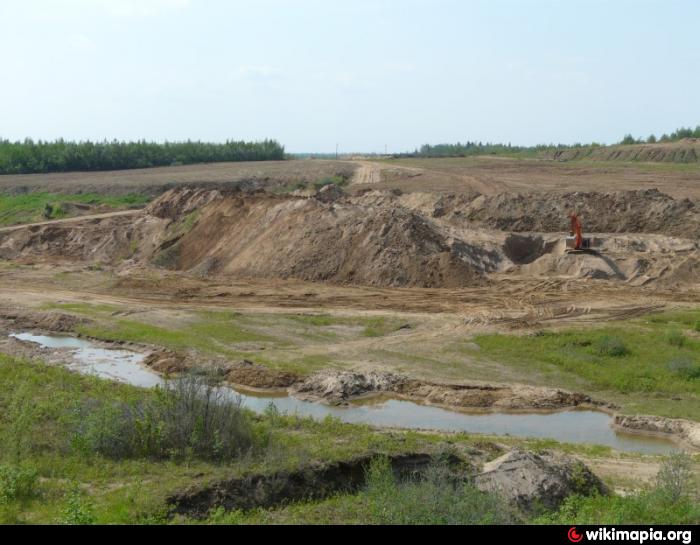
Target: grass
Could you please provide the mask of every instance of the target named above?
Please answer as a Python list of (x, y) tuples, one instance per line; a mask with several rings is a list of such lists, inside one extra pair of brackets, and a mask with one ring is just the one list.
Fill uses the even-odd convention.
[[(495, 458), (502, 450), (483, 437), (464, 434), (444, 435), (420, 432), (377, 432), (366, 426), (344, 424), (330, 417), (320, 421), (268, 412), (262, 416), (251, 416), (258, 431), (269, 437), (268, 449), (240, 457), (217, 461), (193, 457), (160, 458), (131, 452), (129, 456), (103, 455), (94, 449), (78, 448), (85, 443), (76, 440), (76, 418), (83, 414), (78, 410), (95, 402), (136, 405), (156, 399), (160, 394), (65, 371), (61, 368), (19, 360), (0, 354), (0, 511), (0, 523), (125, 524), (146, 524), (188, 521), (167, 518), (166, 498), (176, 492), (250, 474), (297, 470), (311, 463), (346, 460), (372, 453), (388, 455), (410, 452), (442, 452), (448, 448), (469, 452), (473, 447), (492, 451)], [(511, 522), (511, 515), (500, 502), (467, 486), (454, 486), (443, 479), (437, 465), (434, 476), (423, 482), (395, 481), (380, 459), (370, 473), (368, 487), (355, 494), (341, 495), (318, 502), (302, 502), (279, 509), (259, 510), (246, 513), (215, 511), (206, 523), (482, 523)], [(628, 499), (612, 498), (574, 499), (576, 520), (595, 516), (602, 520), (634, 520), (619, 517), (620, 504)], [(660, 504), (657, 510), (649, 500), (644, 515), (659, 523), (696, 521), (697, 503), (693, 511), (682, 502)], [(566, 449), (555, 442), (504, 440), (500, 442), (536, 449)], [(602, 455), (609, 451), (582, 445), (569, 447), (571, 452), (587, 455)], [(567, 520), (569, 510), (549, 515), (554, 520)]]
[[(378, 338), (396, 332), (405, 322), (394, 318), (333, 316), (328, 314), (315, 314), (243, 313), (220, 311), (208, 311), (188, 312), (166, 324), (157, 324), (131, 316), (127, 319), (115, 316), (122, 307), (114, 305), (73, 302), (45, 304), (44, 309), (69, 312), (90, 318), (93, 322), (77, 326), (76, 333), (107, 341), (129, 342), (160, 346), (176, 351), (195, 350), (203, 355), (217, 355), (233, 358), (252, 358), (258, 363), (277, 369), (303, 374), (338, 366), (338, 355), (332, 352), (326, 353), (324, 348), (340, 341), (366, 338)], [(311, 344), (318, 353), (308, 353)]]
[(390, 525), (480, 525), (512, 523), (519, 520), (518, 515), (504, 505), (498, 497), (481, 492), (469, 483), (457, 484), (451, 481), (449, 469), (437, 461), (422, 480), (408, 479), (400, 480), (395, 477), (386, 458), (378, 456), (366, 470), (367, 484), (359, 494), (341, 495), (319, 502), (298, 503), (278, 510), (258, 510), (248, 513), (236, 512), (226, 513), (221, 510), (214, 512), (207, 522), (217, 524), (357, 524)]
[[(65, 203), (72, 203), (85, 204), (93, 206), (102, 206), (114, 210), (145, 206), (150, 199), (144, 195), (133, 194), (122, 196), (111, 196), (92, 193), (68, 194), (58, 194), (46, 192), (36, 192), (20, 195), (0, 194), (0, 226), (9, 226), (26, 223), (40, 222), (49, 219), (58, 219), (71, 216), (66, 210)], [(49, 204), (51, 212), (48, 217), (44, 216), (45, 211), (49, 212), (47, 206)]]
[(553, 384), (570, 388), (580, 388), (621, 404), (625, 410), (644, 410), (664, 416), (700, 419), (700, 381), (695, 375), (696, 366), (700, 363), (700, 339), (690, 331), (700, 319), (700, 310), (654, 316), (618, 325), (586, 330), (568, 330), (524, 336), (502, 335), (480, 335), (474, 341), (482, 348), (478, 356), (505, 363), (524, 374), (535, 372)]
[(256, 417), (258, 430), (269, 435), (272, 448), (268, 451), (236, 460), (218, 463), (191, 458), (184, 461), (153, 459), (149, 457), (106, 457), (79, 446), (74, 440), (76, 432), (75, 421), (78, 408), (92, 401), (133, 404), (153, 399), (156, 393), (69, 372), (61, 368), (18, 360), (0, 354), (0, 469), (0, 482), (31, 483), (0, 505), (0, 523), (52, 523), (70, 519), (79, 520), (82, 514), (97, 523), (137, 523), (163, 521), (165, 500), (170, 494), (198, 484), (230, 478), (247, 473), (297, 469), (306, 463), (346, 459), (372, 452), (398, 453), (428, 448), (432, 441), (410, 433), (401, 438), (374, 432), (366, 426), (346, 425), (332, 419), (317, 421), (282, 415)]
[(273, 343), (277, 342), (271, 337), (253, 332), (240, 326), (237, 322), (234, 314), (225, 312), (203, 312), (199, 314), (199, 319), (188, 325), (180, 327), (161, 327), (134, 320), (118, 320), (101, 325), (82, 325), (76, 330), (83, 335), (104, 340), (130, 342), (162, 346), (174, 350), (185, 350), (194, 349), (206, 354), (221, 354), (236, 357), (242, 352), (236, 348), (235, 344), (257, 342)]

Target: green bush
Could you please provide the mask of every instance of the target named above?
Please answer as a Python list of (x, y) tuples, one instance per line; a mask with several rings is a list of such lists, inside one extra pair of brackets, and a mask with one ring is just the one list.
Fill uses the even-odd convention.
[(700, 505), (693, 496), (695, 489), (691, 467), (691, 458), (686, 454), (679, 453), (669, 456), (663, 464), (659, 472), (654, 486), (628, 496), (593, 496), (589, 497), (571, 496), (565, 501), (557, 512), (536, 518), (535, 523), (565, 525), (590, 525), (594, 526), (607, 525), (684, 525), (700, 523)]
[(249, 415), (242, 409), (240, 396), (233, 397), (228, 390), (220, 389), (215, 380), (205, 375), (188, 374), (169, 383), (147, 399), (136, 402), (106, 404), (95, 400), (83, 405), (78, 412), (73, 447), (82, 453), (96, 453), (115, 459), (146, 457), (160, 459), (198, 459), (222, 461), (235, 459), (248, 452), (265, 444), (266, 438), (257, 432)]
[(84, 499), (78, 487), (74, 487), (67, 496), (67, 503), (62, 513), (61, 523), (67, 525), (93, 525), (96, 521), (93, 512), (94, 507), (88, 500)]
[(676, 503), (680, 501), (684, 498), (688, 498), (694, 489), (693, 481), (694, 477), (692, 469), (692, 458), (686, 453), (678, 452), (670, 455), (662, 465), (657, 477), (656, 484), (657, 490), (669, 503)]
[(368, 509), (369, 523), (385, 525), (399, 525), (403, 524), (418, 525), (443, 525), (506, 524), (516, 522), (516, 515), (496, 496), (479, 491), (472, 484), (461, 479), (455, 479), (446, 465), (437, 463), (419, 478), (412, 479), (401, 482), (396, 479), (388, 459), (384, 457), (379, 457), (373, 461), (367, 471), (367, 484), (365, 505)]
[(622, 357), (628, 355), (629, 351), (622, 339), (618, 337), (604, 336), (596, 344), (596, 349), (599, 355), (610, 357)]
[(675, 374), (690, 380), (700, 378), (700, 366), (695, 363), (689, 356), (680, 356), (675, 358), (674, 358), (669, 362), (668, 367), (669, 371)]
[(35, 495), (35, 486), (37, 478), (37, 474), (36, 470), (29, 468), (25, 468), (7, 465), (0, 465), (0, 504), (6, 504), (13, 501), (29, 499)]
[(672, 346), (679, 348), (683, 348), (686, 344), (686, 338), (680, 331), (674, 330), (668, 333), (666, 340)]

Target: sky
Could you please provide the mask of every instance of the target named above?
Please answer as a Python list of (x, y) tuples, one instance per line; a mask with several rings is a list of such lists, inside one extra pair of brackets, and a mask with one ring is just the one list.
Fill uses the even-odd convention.
[(639, 137), (700, 124), (700, 43), (698, 37), (700, 2), (695, 0), (105, 0), (0, 0), (0, 137), (12, 139), (177, 140), (277, 139), (291, 152), (332, 152), (338, 143), (342, 152), (406, 152), (426, 143), (486, 141), (528, 145), (543, 143), (618, 142), (627, 132)]

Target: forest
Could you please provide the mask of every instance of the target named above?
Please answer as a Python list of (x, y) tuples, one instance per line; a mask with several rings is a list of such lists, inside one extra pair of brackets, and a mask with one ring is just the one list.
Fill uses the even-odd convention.
[(285, 159), (285, 148), (274, 140), (266, 140), (258, 142), (230, 141), (223, 143), (209, 143), (197, 141), (154, 143), (145, 141), (131, 142), (113, 141), (93, 142), (89, 141), (71, 142), (60, 139), (55, 141), (35, 141), (28, 139), (21, 142), (14, 142), (0, 139), (0, 174), (22, 174), (79, 171), (96, 171), (132, 169), (205, 163), (280, 160)]

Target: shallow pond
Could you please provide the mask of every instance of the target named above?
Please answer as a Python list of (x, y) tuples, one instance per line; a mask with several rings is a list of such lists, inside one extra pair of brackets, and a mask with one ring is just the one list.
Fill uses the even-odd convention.
[[(456, 412), (399, 400), (379, 400), (338, 407), (300, 400), (284, 395), (279, 396), (237, 391), (247, 408), (260, 413), (273, 403), (280, 412), (321, 419), (329, 415), (348, 423), (369, 424), (376, 426), (412, 429), (427, 429), (548, 439), (571, 443), (585, 443), (609, 446), (622, 451), (661, 454), (678, 450), (678, 446), (672, 441), (659, 437), (621, 433), (611, 429), (612, 418), (606, 413), (587, 410), (574, 410), (552, 413), (482, 413), (476, 414)], [(11, 335), (17, 339), (36, 343), (46, 348), (71, 350), (73, 362), (66, 366), (71, 370), (137, 386), (150, 388), (164, 383), (163, 378), (143, 365), (145, 355), (125, 350), (115, 350), (102, 348), (88, 341), (71, 337), (34, 335), (23, 333)]]

